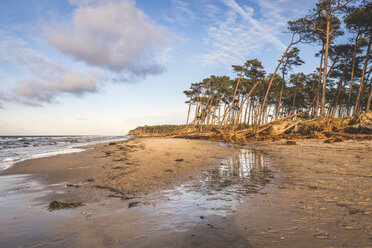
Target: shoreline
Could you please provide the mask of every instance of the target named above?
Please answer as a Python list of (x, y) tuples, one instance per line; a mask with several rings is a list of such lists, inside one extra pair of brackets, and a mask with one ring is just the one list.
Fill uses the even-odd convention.
[[(123, 141), (131, 139), (133, 136), (128, 135), (119, 137), (120, 136), (82, 135), (72, 135), (66, 136), (62, 135), (60, 136), (56, 135), (52, 136), (34, 136), (0, 136), (1, 139), (18, 137), (16, 141), (12, 140), (6, 140), (3, 142), (10, 142), (10, 144), (5, 145), (5, 148), (0, 146), (0, 152), (8, 152), (13, 156), (4, 156), (4, 154), (0, 154), (0, 172), (10, 168), (16, 164), (29, 160), (56, 156), (66, 154), (76, 153), (85, 151), (85, 148), (99, 144), (113, 142)], [(59, 138), (62, 140), (40, 140), (40, 138)], [(72, 138), (76, 139), (81, 138), (79, 141), (75, 140), (71, 141)], [(13, 153), (12, 149), (16, 151)]]
[[(64, 217), (59, 216), (66, 210), (55, 211), (61, 224), (52, 232), (46, 232), (39, 240), (65, 237), (67, 244), (74, 244), (76, 238), (83, 247), (105, 244), (101, 235), (94, 237), (94, 232), (103, 232), (105, 237), (112, 237), (112, 246), (138, 247), (170, 245), (176, 247), (210, 246), (211, 242), (217, 247), (235, 246), (240, 247), (367, 247), (371, 240), (372, 202), (370, 193), (372, 173), (371, 163), (372, 159), (372, 141), (350, 141), (326, 143), (322, 140), (296, 140), (296, 145), (288, 145), (285, 140), (252, 142), (247, 147), (264, 153), (271, 158), (267, 163), (273, 167), (274, 178), (260, 190), (244, 195), (233, 195), (233, 202), (224, 194), (217, 197), (197, 193), (201, 186), (194, 183), (202, 179), (197, 176), (209, 174), (211, 169), (228, 157), (236, 155), (239, 150), (226, 147), (218, 143), (208, 141), (164, 138), (138, 138), (121, 144), (110, 145), (106, 144), (95, 145), (92, 149), (81, 153), (38, 159), (39, 169), (46, 169), (48, 163), (52, 163), (56, 166), (64, 164), (55, 175), (41, 174), (32, 177), (48, 185), (52, 185), (58, 182), (63, 184), (52, 186), (52, 193), (43, 196), (41, 202), (46, 202), (54, 199), (84, 201), (87, 206), (68, 211), (68, 215)], [(25, 163), (4, 174), (31, 172), (27, 165), (36, 166), (36, 161)], [(130, 172), (132, 178), (122, 174), (123, 180), (112, 179), (104, 180), (121, 174), (134, 165), (138, 170)], [(78, 237), (67, 239), (65, 235), (72, 232), (83, 232)], [(158, 178), (154, 181), (146, 177), (138, 176), (152, 171), (151, 177)], [(80, 166), (93, 160), (95, 168)], [(122, 193), (126, 196), (139, 197), (132, 200), (122, 200)], [(130, 202), (139, 202), (139, 206), (127, 209)], [(205, 149), (198, 153), (192, 147), (196, 144), (201, 144), (196, 148)], [(200, 202), (201, 206), (193, 206), (195, 196)], [(108, 186), (105, 189), (92, 188), (94, 185)], [(79, 185), (79, 187), (66, 187), (66, 183)], [(214, 209), (229, 209), (226, 214)], [(118, 189), (121, 193), (111, 192), (109, 188)], [(148, 168), (141, 166), (151, 163), (155, 166)], [(93, 182), (86, 182), (95, 175), (101, 175), (95, 177)], [(206, 152), (210, 155), (207, 160), (203, 156)], [(120, 229), (127, 230), (127, 234), (120, 233)], [(51, 244), (55, 247), (64, 247), (55, 243)], [(249, 180), (256, 180), (252, 173)], [(134, 223), (142, 223), (136, 229)], [(180, 148), (172, 143), (183, 144)], [(260, 156), (254, 161), (263, 161)], [(182, 163), (191, 168), (183, 168)], [(149, 157), (148, 153), (157, 156)], [(188, 146), (187, 153), (184, 146)], [(179, 228), (182, 232), (175, 232)]]
[[(185, 139), (160, 138), (148, 139), (144, 142), (153, 140), (146, 149), (150, 150), (150, 157), (146, 156), (145, 146), (141, 142), (143, 138), (135, 137), (122, 141), (118, 141), (77, 147), (85, 149), (82, 152), (62, 154), (49, 157), (30, 159), (16, 163), (11, 167), (0, 172), (0, 176), (19, 175), (30, 175), (35, 179), (46, 184), (56, 184), (73, 185), (69, 191), (70, 197), (66, 194), (52, 195), (49, 199), (62, 200), (66, 198), (76, 200), (81, 197), (83, 201), (91, 202), (90, 198), (93, 194), (89, 188), (95, 187), (99, 189), (113, 189), (128, 196), (147, 193), (157, 189), (168, 189), (192, 178), (203, 170), (215, 166), (219, 161), (234, 153), (233, 149), (226, 147), (219, 142), (205, 141), (193, 141)], [(172, 147), (172, 142), (180, 143), (179, 147)], [(140, 165), (145, 163), (152, 163), (152, 167)], [(75, 188), (79, 189), (80, 193), (73, 193)], [(206, 158), (202, 153), (211, 153)], [(90, 193), (82, 196), (81, 191)], [(115, 177), (121, 177), (118, 181)], [(189, 150), (185, 153), (181, 151)], [(165, 147), (162, 145), (166, 142)]]

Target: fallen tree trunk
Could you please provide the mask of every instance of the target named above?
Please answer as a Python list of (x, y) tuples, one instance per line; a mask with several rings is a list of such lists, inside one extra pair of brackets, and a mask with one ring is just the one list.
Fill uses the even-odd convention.
[[(254, 132), (256, 134), (265, 130), (270, 127), (273, 123), (280, 122), (280, 121), (295, 117), (299, 115), (303, 114), (310, 111), (311, 110), (307, 110), (299, 113), (284, 117), (280, 119), (274, 120), (270, 122), (264, 124), (259, 127), (265, 127), (260, 129), (258, 131)], [(245, 129), (243, 130), (237, 131), (238, 134), (242, 134), (251, 132), (253, 130), (251, 129)]]

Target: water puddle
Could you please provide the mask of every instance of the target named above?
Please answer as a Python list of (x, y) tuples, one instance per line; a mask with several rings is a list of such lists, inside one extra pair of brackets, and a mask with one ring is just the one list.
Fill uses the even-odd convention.
[(159, 223), (155, 224), (152, 229), (156, 230), (168, 227), (172, 229), (181, 231), (186, 230), (210, 215), (226, 216), (235, 212), (237, 205), (247, 200), (246, 196), (255, 193), (262, 193), (262, 190), (274, 177), (267, 158), (263, 153), (249, 149), (240, 149), (239, 153), (223, 161), (218, 167), (207, 170), (198, 178), (181, 185), (171, 190), (164, 191), (157, 196), (151, 195), (149, 199), (165, 199), (165, 201), (153, 200), (145, 203), (148, 205), (140, 208), (147, 213), (160, 217)]

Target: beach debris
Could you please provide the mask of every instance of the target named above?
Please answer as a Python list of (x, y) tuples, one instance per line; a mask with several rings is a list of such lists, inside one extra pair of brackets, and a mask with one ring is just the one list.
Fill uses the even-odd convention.
[(114, 162), (120, 162), (125, 161), (128, 159), (124, 157), (122, 157), (120, 158), (111, 160)]
[(200, 216), (200, 219), (205, 219), (205, 217), (204, 216)]
[(131, 202), (128, 204), (128, 208), (131, 208), (136, 206), (141, 202)]
[(179, 162), (181, 162), (185, 160), (183, 159), (177, 159), (174, 161)]
[(65, 186), (69, 187), (73, 187), (77, 188), (81, 187), (81, 185), (75, 184), (68, 184)]
[(116, 145), (118, 143), (114, 142), (110, 142), (109, 145), (111, 146), (112, 145)]
[(68, 208), (74, 208), (83, 206), (86, 204), (79, 202), (65, 202), (57, 201), (53, 201), (49, 203), (48, 210), (51, 211), (63, 209)]
[(367, 112), (369, 113), (362, 113), (364, 114), (354, 116), (353, 119), (350, 120), (349, 125), (351, 126), (349, 129), (350, 132), (357, 133), (355, 132), (361, 133), (372, 134), (372, 112)]
[(213, 225), (208, 223), (208, 224), (206, 225), (212, 229), (218, 230), (219, 229), (213, 226)]
[(108, 186), (94, 185), (93, 187), (100, 189), (105, 189), (118, 194), (125, 195), (125, 193), (119, 190)]
[(96, 180), (94, 178), (90, 178), (85, 181), (89, 182), (94, 182)]
[(296, 145), (296, 142), (294, 141), (288, 141), (287, 140), (286, 145)]
[(119, 200), (128, 200), (138, 198), (140, 197), (131, 196), (133, 197), (119, 195), (110, 194), (112, 195), (108, 195), (108, 197), (119, 198), (121, 199)]

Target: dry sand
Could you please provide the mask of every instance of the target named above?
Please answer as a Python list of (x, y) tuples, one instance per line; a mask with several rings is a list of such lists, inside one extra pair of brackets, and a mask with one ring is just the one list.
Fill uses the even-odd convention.
[(236, 151), (230, 147), (218, 143), (206, 141), (165, 138), (146, 139), (138, 138), (125, 141), (89, 146), (85, 152), (61, 155), (51, 157), (29, 160), (18, 163), (9, 169), (0, 173), (2, 175), (32, 174), (39, 180), (48, 184), (54, 184), (63, 183), (80, 187), (78, 191), (71, 187), (67, 194), (48, 195), (49, 199), (59, 200), (68, 199), (74, 201), (95, 202), (100, 197), (91, 189), (98, 188), (108, 188), (113, 193), (121, 192), (125, 195), (129, 196), (151, 192), (155, 189), (168, 189), (186, 180), (191, 179), (205, 168), (218, 165), (220, 160), (232, 154)]
[[(273, 163), (279, 172), (277, 185), (271, 185), (266, 195), (254, 195), (251, 201), (242, 205), (235, 218), (239, 229), (246, 229), (244, 236), (251, 241), (252, 245), (259, 247), (372, 247), (372, 141), (347, 141), (326, 143), (322, 140), (297, 140), (295, 145), (287, 145), (287, 140), (251, 143), (252, 147), (270, 154)], [(252, 208), (253, 212), (243, 211), (247, 208)]]
[[(189, 197), (195, 205), (194, 193), (182, 190), (183, 198), (174, 197), (180, 189), (169, 190), (191, 179), (197, 180), (201, 172), (220, 164), (222, 160), (237, 153), (235, 149), (214, 142), (165, 138), (151, 138), (147, 139), (137, 139), (110, 145), (104, 144), (91, 147), (89, 151), (85, 152), (27, 161), (18, 164), (0, 175), (31, 174), (48, 185), (63, 182), (56, 189), (44, 196), (44, 205), (50, 200), (73, 200), (87, 202), (86, 206), (62, 214), (49, 217), (49, 222), (32, 223), (43, 228), (49, 223), (53, 223), (47, 231), (29, 236), (12, 234), (0, 244), (9, 247), (16, 247), (20, 245), (43, 247), (223, 247), (371, 247), (372, 205), (372, 141), (350, 141), (326, 143), (321, 140), (299, 140), (296, 145), (287, 145), (286, 140), (252, 143), (248, 146), (266, 152), (271, 158), (271, 162), (276, 178), (259, 193), (247, 195), (231, 202), (231, 211), (224, 215), (219, 214), (218, 206), (210, 207), (205, 216), (195, 211), (203, 207), (205, 196), (199, 193), (201, 206), (193, 207), (176, 201)], [(0, 234), (15, 232), (17, 227), (10, 217), (8, 227), (0, 226)], [(137, 196), (141, 198), (125, 201), (107, 196), (111, 194), (118, 197), (129, 196)], [(138, 206), (128, 209), (128, 202), (139, 202)], [(75, 184), (81, 187), (65, 187), (67, 183)], [(97, 190), (96, 185), (107, 188)]]

